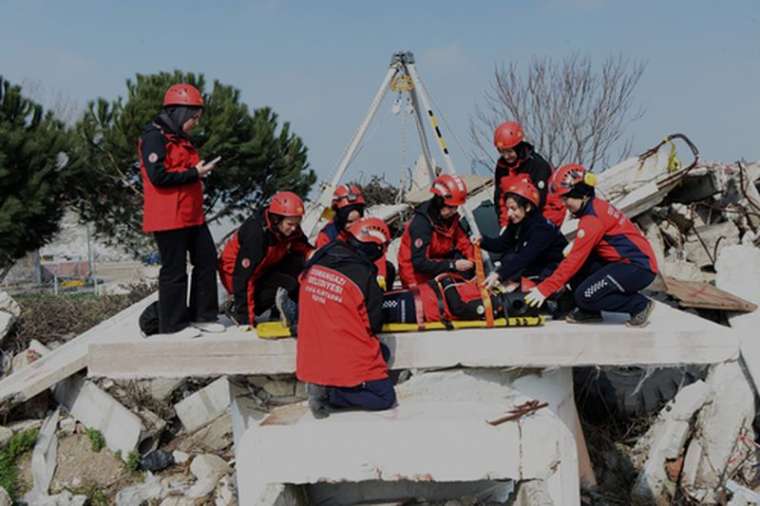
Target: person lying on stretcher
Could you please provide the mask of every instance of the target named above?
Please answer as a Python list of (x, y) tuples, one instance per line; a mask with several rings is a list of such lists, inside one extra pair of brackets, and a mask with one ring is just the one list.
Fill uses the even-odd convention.
[(476, 278), (468, 279), (455, 273), (444, 273), (424, 283), (405, 289), (385, 292), (383, 302), (383, 323), (415, 323), (419, 325), (431, 322), (443, 322), (448, 328), (452, 328), (451, 322), (462, 320), (485, 320), (487, 309), (483, 297), (487, 295), (494, 317), (534, 316), (539, 313), (524, 303), (524, 293), (520, 290), (509, 293), (498, 288), (481, 290)]

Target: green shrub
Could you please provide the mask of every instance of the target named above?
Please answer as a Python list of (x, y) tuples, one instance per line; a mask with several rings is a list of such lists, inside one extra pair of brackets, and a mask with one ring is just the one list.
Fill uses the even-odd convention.
[(100, 452), (106, 445), (105, 439), (102, 433), (96, 429), (90, 428), (86, 428), (85, 432), (87, 436), (90, 440), (92, 449), (95, 452)]
[(15, 434), (11, 439), (6, 447), (0, 453), (0, 484), (8, 493), (12, 498), (16, 498), (18, 482), (18, 473), (17, 460), (23, 454), (33, 449), (38, 437), (39, 429), (31, 429), (26, 431)]

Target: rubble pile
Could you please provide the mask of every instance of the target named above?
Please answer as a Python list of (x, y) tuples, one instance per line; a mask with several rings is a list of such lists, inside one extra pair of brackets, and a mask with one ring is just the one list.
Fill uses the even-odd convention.
[[(0, 430), (0, 451), (5, 452), (24, 434), (35, 434), (34, 449), (15, 461), (21, 477), (12, 490), (0, 489), (0, 505), (24, 499), (28, 504), (76, 505), (95, 502), (95, 493), (106, 494), (111, 503), (127, 506), (147, 502), (164, 506), (207, 504), (230, 506), (238, 504), (234, 446), (235, 400), (244, 400), (252, 419), (260, 420), (279, 408), (306, 400), (305, 386), (289, 374), (128, 380), (88, 378), (78, 372), (87, 367), (87, 345), (93, 337), (109, 336), (113, 323), (106, 322), (68, 342), (49, 347), (36, 341), (2, 363), (2, 378), (60, 360), (48, 377), (28, 375), (12, 397), (0, 397), (5, 418)], [(651, 289), (652, 296), (733, 328), (748, 330), (760, 324), (757, 309), (760, 295), (760, 163), (693, 163), (685, 168), (668, 155), (666, 141), (651, 151), (598, 174), (598, 192), (634, 219), (645, 232), (656, 252), (662, 275)], [(637, 478), (630, 495), (642, 504), (670, 504), (679, 498), (701, 504), (749, 504), (758, 501), (758, 461), (755, 427), (757, 385), (760, 381), (760, 346), (745, 338), (739, 358), (711, 366), (705, 379), (684, 387), (659, 413), (630, 453)], [(95, 483), (64, 477), (67, 464), (60, 451), (85, 438), (91, 442), (74, 465), (82, 466), (97, 453), (107, 452), (115, 466), (107, 481)], [(517, 504), (551, 504), (538, 479), (518, 483)], [(0, 291), (0, 342), (19, 315), (19, 307), (10, 296)], [(375, 209), (375, 214), (393, 218), (408, 210), (409, 203)], [(151, 300), (147, 299), (117, 316), (115, 321), (133, 319)], [(484, 195), (490, 195), (488, 180), (472, 186)], [(574, 223), (570, 219), (563, 230), (572, 237)], [(470, 504), (462, 499), (445, 504)]]

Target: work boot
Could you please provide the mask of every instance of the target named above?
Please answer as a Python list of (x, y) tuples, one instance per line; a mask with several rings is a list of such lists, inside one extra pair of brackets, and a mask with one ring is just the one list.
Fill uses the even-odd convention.
[(626, 321), (626, 325), (630, 327), (643, 327), (648, 325), (649, 317), (654, 307), (654, 302), (651, 300), (647, 300), (647, 303), (643, 310), (639, 312), (632, 315), (630, 319)]
[(588, 312), (576, 307), (565, 316), (565, 321), (569, 323), (597, 323), (603, 321), (603, 319), (600, 312)]
[(327, 387), (309, 383), (307, 385), (308, 405), (310, 410), (315, 418), (320, 419), (328, 417), (331, 411), (328, 400), (329, 396)]
[(188, 326), (183, 329), (172, 333), (155, 334), (149, 337), (152, 339), (160, 338), (167, 339), (165, 338), (178, 339), (190, 339), (195, 338), (201, 336), (201, 331), (193, 326)]
[(295, 337), (297, 333), (298, 309), (297, 305), (289, 296), (287, 290), (281, 287), (279, 287), (276, 292), (275, 299), (275, 305), (279, 313), (282, 324), (291, 330), (291, 334)]
[(191, 322), (191, 326), (205, 333), (220, 333), (225, 332), (226, 328), (224, 325), (218, 322), (204, 321), (197, 322)]

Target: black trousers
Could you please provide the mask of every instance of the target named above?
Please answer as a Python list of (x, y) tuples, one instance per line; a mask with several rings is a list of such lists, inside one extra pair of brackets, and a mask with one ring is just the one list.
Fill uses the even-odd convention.
[[(287, 292), (292, 301), (298, 301), (298, 277), (304, 267), (304, 258), (300, 255), (289, 253), (281, 261), (274, 265), (255, 282), (254, 291), (254, 312), (257, 317), (275, 305), (275, 296), (278, 288), (282, 286)], [(235, 319), (241, 324), (248, 324), (248, 312), (247, 301), (235, 301), (234, 307)]]
[(652, 283), (656, 275), (649, 270), (632, 264), (619, 263), (607, 263), (594, 256), (590, 258), (573, 278), (570, 283), (573, 289), (576, 305), (584, 311), (593, 312), (605, 311), (627, 313), (633, 315), (643, 310), (648, 302), (648, 298), (639, 292)]
[[(217, 258), (215, 246), (207, 225), (202, 225), (154, 233), (161, 260), (161, 267), (159, 273), (159, 333), (170, 333), (182, 330), (192, 321), (216, 321), (218, 316), (218, 305), (216, 275), (217, 265)], [(187, 259), (188, 255), (193, 268), (191, 278), (189, 306), (187, 302)]]

